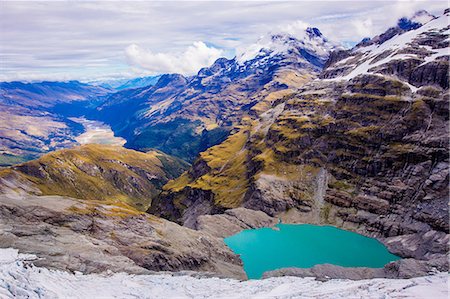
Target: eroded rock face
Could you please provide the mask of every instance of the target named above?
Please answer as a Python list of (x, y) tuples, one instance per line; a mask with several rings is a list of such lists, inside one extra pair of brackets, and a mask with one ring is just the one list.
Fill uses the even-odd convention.
[[(264, 134), (252, 133), (247, 135), (243, 146), (236, 146), (243, 155), (246, 183), (242, 188), (244, 195), (238, 205), (249, 209), (260, 210), (273, 217), (281, 217), (285, 222), (298, 223), (330, 224), (380, 239), (394, 253), (400, 256), (429, 261), (442, 261), (447, 251), (448, 233), (448, 200), (447, 189), (449, 178), (447, 149), (448, 139), (448, 115), (443, 108), (449, 100), (445, 90), (433, 87), (423, 87), (414, 93), (401, 81), (376, 75), (366, 75), (355, 78), (348, 83), (314, 82), (304, 87), (302, 91), (289, 97), (285, 102), (283, 112), (279, 114)], [(221, 209), (227, 209), (216, 196), (215, 189), (204, 189), (197, 178), (197, 194), (209, 194), (208, 203), (218, 211), (207, 214), (219, 214)], [(217, 176), (226, 181), (233, 173), (217, 173), (210, 171), (200, 177), (213, 180)], [(178, 206), (180, 224), (186, 221), (184, 215), (190, 215), (190, 224), (193, 216), (187, 212), (193, 206)], [(179, 196), (178, 202), (186, 201), (182, 187), (180, 193), (165, 191), (170, 196)], [(229, 218), (225, 215), (213, 215), (218, 219)], [(207, 216), (197, 216), (197, 224), (202, 219)], [(223, 145), (223, 149), (234, 148)], [(194, 206), (204, 204), (192, 202)]]
[(413, 259), (403, 259), (398, 261), (389, 263), (385, 267), (381, 268), (351, 267), (344, 267), (328, 264), (317, 265), (311, 268), (285, 268), (272, 271), (268, 271), (263, 274), (263, 278), (286, 276), (307, 277), (314, 277), (319, 280), (326, 281), (332, 279), (346, 279), (357, 280), (379, 278), (389, 278), (394, 279), (418, 277), (428, 275), (437, 271), (447, 271), (442, 266), (446, 261), (439, 260), (428, 262), (420, 261)]
[(228, 209), (223, 214), (207, 215), (198, 216), (194, 229), (222, 238), (231, 236), (245, 229), (253, 229), (273, 226), (278, 223), (278, 219), (271, 217), (263, 212), (244, 208)]
[(11, 193), (0, 195), (0, 246), (17, 248), (21, 252), (36, 254), (40, 259), (35, 263), (40, 266), (87, 273), (97, 273), (109, 270), (116, 272), (122, 271), (140, 274), (152, 271), (188, 271), (207, 272), (217, 276), (230, 277), (241, 279), (245, 278), (240, 259), (218, 238), (180, 226), (174, 223), (125, 207), (92, 204), (66, 197), (54, 196), (32, 196), (24, 194)]

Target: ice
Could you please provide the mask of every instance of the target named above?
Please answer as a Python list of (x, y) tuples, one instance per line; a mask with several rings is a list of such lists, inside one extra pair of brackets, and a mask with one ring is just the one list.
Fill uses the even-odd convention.
[(16, 249), (0, 249), (0, 298), (125, 298), (213, 298), (224, 299), (243, 298), (247, 299), (256, 298), (368, 298), (431, 298), (436, 299), (447, 298), (448, 292), (447, 287), (448, 273), (440, 273), (421, 278), (389, 280), (391, 279), (378, 279), (354, 281), (348, 280), (331, 280), (324, 282), (317, 281), (313, 278), (281, 277), (259, 280), (241, 281), (230, 279), (208, 278), (196, 278), (191, 276), (153, 275), (133, 275), (124, 273), (106, 274), (73, 274), (66, 272), (27, 265), (27, 260), (36, 256), (18, 254)]

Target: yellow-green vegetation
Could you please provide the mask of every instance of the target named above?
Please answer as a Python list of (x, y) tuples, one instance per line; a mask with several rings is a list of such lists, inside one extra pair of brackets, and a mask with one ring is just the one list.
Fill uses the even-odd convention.
[(261, 170), (253, 176), (256, 181), (263, 176), (272, 176), (277, 180), (284, 180), (292, 184), (291, 188), (286, 189), (286, 195), (293, 199), (305, 201), (306, 200), (312, 200), (314, 195), (317, 176), (319, 174), (320, 168), (311, 164), (298, 164), (291, 162), (286, 162), (280, 159), (275, 151), (270, 148), (265, 148), (260, 154), (255, 156), (252, 161), (261, 163)]
[(270, 93), (250, 109), (255, 112), (257, 113), (255, 114), (259, 114), (263, 113), (268, 110), (271, 109), (276, 101), (283, 101), (293, 95), (292, 90), (288, 89), (284, 89), (284, 90), (275, 91)]
[(246, 177), (246, 170), (247, 172), (246, 162), (248, 151), (245, 146), (249, 136), (250, 126), (242, 128), (222, 143), (211, 148), (201, 154), (200, 157), (208, 166), (212, 170), (196, 179), (191, 178), (189, 174), (185, 173), (177, 179), (169, 182), (164, 188), (164, 190), (175, 192), (180, 192), (183, 188), (188, 187), (211, 191), (214, 195), (214, 200), (217, 205), (227, 208), (231, 208), (238, 207), (242, 202), (243, 198), (248, 186), (248, 181)]
[(163, 190), (166, 191), (170, 190), (174, 192), (178, 192), (180, 191), (189, 184), (192, 180), (192, 179), (188, 173), (189, 172), (184, 172), (181, 176), (175, 179), (171, 180), (165, 185), (163, 186)]
[(315, 177), (319, 170), (319, 168), (309, 164), (296, 165), (292, 163), (289, 163), (279, 160), (273, 150), (267, 147), (261, 154), (255, 156), (253, 159), (255, 161), (261, 162), (263, 166), (261, 172), (254, 177), (258, 178), (261, 173), (273, 175), (291, 180), (296, 180), (303, 179), (309, 177)]
[[(50, 153), (36, 160), (30, 161), (0, 172), (0, 177), (5, 177), (12, 172), (29, 181), (45, 195), (58, 195), (93, 201), (97, 200), (109, 203), (124, 203), (130, 206), (143, 210), (147, 209), (151, 202), (152, 198), (158, 194), (161, 186), (185, 169), (186, 165), (177, 159), (155, 151), (143, 153), (116, 146), (91, 144)], [(172, 173), (168, 173), (165, 166), (170, 167)]]
[(321, 207), (320, 215), (321, 217), (324, 221), (329, 223), (330, 221), (329, 216), (330, 218), (331, 204), (327, 203), (326, 202), (322, 208)]
[(342, 98), (345, 99), (361, 100), (370, 101), (380, 100), (389, 101), (400, 101), (402, 97), (398, 96), (394, 96), (392, 95), (386, 96), (382, 96), (370, 94), (360, 93), (354, 93), (350, 94), (346, 94), (342, 95)]
[(89, 201), (81, 202), (77, 204), (70, 206), (67, 211), (74, 214), (83, 215), (102, 215), (108, 217), (115, 217), (124, 218), (141, 215), (147, 215), (146, 213), (138, 210), (132, 206), (122, 202), (104, 201), (97, 201)]
[(386, 77), (377, 76), (371, 83), (357, 83), (352, 85), (352, 88), (365, 92), (375, 93), (376, 92), (383, 94), (397, 95), (401, 95), (410, 90), (406, 85), (399, 81), (394, 79), (390, 79)]
[(416, 144), (406, 143), (401, 143), (397, 142), (395, 143), (391, 143), (388, 148), (386, 152), (383, 155), (384, 158), (388, 159), (388, 158), (397, 160), (398, 162), (403, 161), (399, 158), (402, 156), (405, 156), (418, 154), (421, 150), (420, 145)]
[(412, 105), (408, 115), (406, 116), (406, 120), (410, 122), (423, 122), (423, 121), (427, 116), (428, 105), (426, 104), (424, 100), (420, 99), (415, 101), (414, 101)]
[(304, 135), (301, 131), (300, 133), (299, 127), (292, 126), (288, 126), (286, 121), (281, 121), (271, 126), (270, 130), (277, 133), (278, 134), (284, 139), (288, 139), (293, 140), (298, 139), (304, 136)]
[[(287, 107), (284, 113), (278, 117), (277, 121), (270, 128), (271, 132), (279, 136), (282, 146), (290, 148), (297, 140), (306, 136), (311, 136), (316, 130), (325, 128), (335, 123), (335, 119), (329, 114), (325, 113), (326, 109), (330, 104), (330, 101), (317, 98), (317, 95), (313, 94), (306, 94), (299, 97), (293, 97), (289, 99), (286, 105)], [(286, 152), (282, 147), (276, 149), (280, 152)]]
[(303, 85), (313, 79), (313, 76), (299, 72), (300, 71), (290, 69), (279, 72), (278, 71), (274, 77), (274, 80), (266, 84), (262, 90), (257, 97), (258, 103), (250, 109), (258, 115), (266, 111), (275, 106), (277, 102), (285, 102), (290, 98), (294, 96), (294, 89), (290, 88), (279, 90), (271, 91), (273, 90), (272, 85), (279, 85), (283, 84), (289, 86), (289, 87), (294, 86), (297, 88)]
[(352, 190), (354, 189), (353, 185), (344, 180), (341, 180), (331, 179), (329, 183), (328, 184), (329, 187), (335, 189), (347, 191)]
[(344, 133), (347, 135), (358, 138), (362, 140), (367, 140), (372, 138), (380, 131), (380, 127), (378, 126), (371, 125), (371, 126), (360, 127), (358, 128), (352, 129)]

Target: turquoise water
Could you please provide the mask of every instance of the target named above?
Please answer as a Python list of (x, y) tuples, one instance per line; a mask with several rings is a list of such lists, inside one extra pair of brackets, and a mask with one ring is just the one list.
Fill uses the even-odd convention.
[(250, 279), (258, 279), (266, 271), (289, 267), (308, 268), (318, 264), (325, 263), (348, 267), (366, 267), (377, 268), (400, 258), (390, 253), (382, 243), (375, 239), (329, 226), (282, 224), (278, 224), (275, 229), (269, 228), (246, 230), (225, 239), (225, 243), (236, 253), (240, 255), (244, 265), (244, 269)]

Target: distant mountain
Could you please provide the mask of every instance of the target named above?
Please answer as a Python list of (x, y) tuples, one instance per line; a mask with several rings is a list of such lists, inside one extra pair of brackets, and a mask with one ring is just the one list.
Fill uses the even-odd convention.
[(128, 140), (127, 147), (142, 150), (156, 148), (192, 162), (199, 152), (223, 140), (233, 128), (247, 115), (262, 113), (274, 102), (281, 99), (292, 88), (297, 88), (317, 75), (327, 60), (330, 51), (338, 47), (326, 39), (317, 28), (307, 28), (300, 39), (288, 34), (279, 34), (270, 36), (266, 40), (258, 42), (242, 55), (233, 59), (220, 58), (213, 65), (202, 69), (193, 77), (185, 78), (178, 75), (162, 76), (153, 87), (124, 91), (110, 96), (106, 102), (99, 109), (102, 119), (107, 120), (115, 132)]
[(118, 91), (125, 89), (134, 88), (139, 88), (154, 85), (158, 80), (161, 76), (148, 76), (144, 77), (140, 77), (131, 79), (122, 79), (102, 80), (90, 82), (90, 84)]
[(241, 64), (247, 64), (254, 65), (268, 59), (279, 55), (284, 56), (290, 56), (293, 54), (306, 60), (318, 68), (322, 68), (328, 59), (330, 52), (338, 49), (342, 49), (342, 46), (329, 40), (322, 34), (318, 28), (312, 27), (308, 27), (304, 31), (296, 32), (296, 34), (281, 33), (263, 36), (255, 43), (251, 45), (242, 53), (237, 56), (237, 61)]
[(66, 116), (74, 116), (86, 110), (85, 106), (89, 105), (108, 93), (110, 90), (74, 81), (67, 82), (46, 82), (34, 83), (12, 82), (0, 82), (0, 166), (6, 166), (32, 159), (50, 151), (70, 146), (75, 144), (74, 136), (82, 132), (82, 126), (66, 118)]
[(104, 95), (109, 91), (101, 87), (94, 86), (77, 81), (59, 82), (51, 82), (45, 81), (43, 82), (34, 83), (14, 82), (0, 82), (0, 103), (4, 105), (14, 105), (36, 109), (53, 107), (54, 106), (61, 103), (68, 103), (76, 101), (83, 101)]
[(155, 85), (161, 76), (152, 76), (148, 77), (144, 77), (132, 79), (127, 81), (114, 89), (118, 90), (121, 90), (131, 88), (137, 88)]
[(357, 47), (362, 46), (368, 46), (372, 44), (380, 44), (390, 39), (396, 35), (404, 33), (404, 32), (416, 29), (436, 18), (436, 17), (428, 13), (427, 11), (422, 10), (417, 12), (412, 16), (408, 18), (406, 17), (399, 19), (396, 26), (390, 28), (383, 33), (372, 38), (367, 38), (358, 44)]
[(367, 42), (359, 44), (353, 49), (333, 54), (336, 59), (330, 59), (326, 71), (321, 74), (322, 78), (337, 80), (348, 80), (364, 74), (374, 74), (395, 76), (410, 87), (413, 92), (420, 86), (429, 85), (436, 85), (445, 89), (449, 87), (448, 69), (449, 45), (447, 28), (448, 24), (447, 15), (435, 18), (423, 12), (417, 15), (429, 16), (423, 20), (431, 20), (424, 24), (412, 27), (392, 34), (392, 28)]

